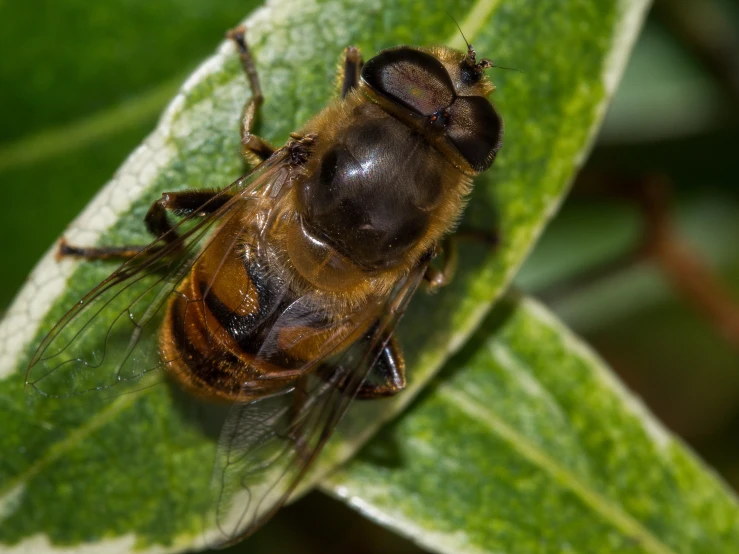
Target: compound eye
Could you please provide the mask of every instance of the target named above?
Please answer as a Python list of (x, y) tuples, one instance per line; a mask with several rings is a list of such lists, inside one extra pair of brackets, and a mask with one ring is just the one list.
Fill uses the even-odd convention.
[(362, 68), (361, 77), (369, 87), (386, 98), (423, 116), (428, 116), (451, 104), (455, 96), (454, 87), (449, 75), (440, 61), (429, 54), (410, 48), (403, 47), (382, 52), (368, 61)]
[(478, 96), (471, 96), (467, 97), (458, 97), (449, 110), (451, 123), (447, 129), (447, 137), (475, 171), (480, 172), (488, 168), (493, 162), (502, 142), (503, 128), (502, 120), (493, 107), (485, 98)]

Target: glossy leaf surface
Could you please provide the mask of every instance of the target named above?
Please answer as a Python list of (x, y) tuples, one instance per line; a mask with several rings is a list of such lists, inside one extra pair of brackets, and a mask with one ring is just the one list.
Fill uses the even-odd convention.
[[(333, 96), (336, 65), (346, 44), (358, 45), (367, 57), (383, 48), (403, 43), (464, 45), (446, 11), (454, 12), (479, 54), (521, 69), (524, 74), (500, 70), (492, 74), (498, 88), (493, 99), (506, 124), (505, 142), (493, 169), (478, 179), (463, 225), (500, 233), (501, 243), (495, 253), (480, 244), (463, 244), (460, 270), (454, 284), (435, 297), (418, 296), (400, 328), (411, 374), (408, 390), (393, 401), (358, 406), (323, 457), (317, 470), (325, 471), (349, 457), (382, 423), (398, 413), (469, 336), (504, 289), (565, 192), (572, 175), (583, 160), (639, 26), (647, 3), (639, 0), (613, 0), (595, 5), (587, 0), (571, 0), (554, 4), (500, 1), (370, 4), (359, 2), (311, 3), (283, 0), (269, 3), (246, 20), (267, 100), (258, 132), (279, 145)], [(58, 263), (49, 255), (41, 261), (0, 326), (0, 417), (7, 432), (0, 440), (0, 502), (3, 521), (0, 542), (37, 551), (51, 545), (74, 545), (84, 541), (103, 541), (106, 549), (177, 547), (187, 545), (200, 533), (216, 433), (182, 406), (187, 403), (166, 386), (153, 387), (139, 394), (55, 402), (25, 396), (21, 377), (35, 345), (69, 307), (113, 269), (110, 263)], [(145, 210), (163, 191), (224, 186), (245, 170), (239, 157), (239, 117), (248, 89), (232, 45), (225, 45), (189, 78), (153, 133), (132, 155), (65, 235), (70, 242), (112, 244), (147, 242), (141, 223)]]

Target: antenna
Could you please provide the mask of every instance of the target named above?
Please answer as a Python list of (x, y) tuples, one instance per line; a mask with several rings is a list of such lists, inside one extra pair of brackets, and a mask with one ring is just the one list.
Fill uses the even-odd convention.
[[(475, 59), (476, 53), (474, 47), (469, 43), (464, 34), (461, 27), (457, 21), (451, 13), (445, 10), (445, 13), (450, 17), (457, 27), (467, 47), (468, 51), (468, 55), (474, 65)], [(523, 74), (523, 71), (519, 70), (519, 69), (501, 66), (496, 65), (491, 61), (487, 59), (483, 59), (477, 67), (483, 67), (481, 66), (488, 67), (514, 71)]]
[(524, 74), (524, 72), (518, 69), (514, 68), (507, 67), (495, 65), (494, 64), (490, 66), (492, 67), (490, 68), (496, 68), (501, 69), (514, 71), (519, 73)]
[(466, 44), (468, 48), (468, 50), (472, 48), (470, 44), (467, 40), (459, 24), (455, 18), (453, 17), (451, 13), (445, 10), (445, 13), (450, 17), (457, 27)]

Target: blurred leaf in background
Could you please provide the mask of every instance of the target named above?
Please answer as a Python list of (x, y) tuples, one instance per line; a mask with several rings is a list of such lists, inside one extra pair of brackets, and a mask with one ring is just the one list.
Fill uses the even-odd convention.
[[(735, 2), (720, 0), (699, 1), (658, 0), (644, 28), (594, 150), (572, 194), (517, 277), (521, 289), (541, 295), (562, 319), (599, 351), (670, 429), (684, 437), (738, 489), (739, 485), (739, 279), (739, 189), (736, 174), (736, 154), (739, 143), (739, 7)], [(674, 221), (676, 237), (711, 274), (721, 292), (718, 299), (733, 323), (722, 324), (707, 316), (696, 296), (688, 298), (673, 285), (674, 277), (656, 260), (633, 255), (640, 246), (648, 223), (630, 202), (584, 192), (594, 180), (628, 180), (645, 176), (658, 176), (672, 183), (667, 213)]]

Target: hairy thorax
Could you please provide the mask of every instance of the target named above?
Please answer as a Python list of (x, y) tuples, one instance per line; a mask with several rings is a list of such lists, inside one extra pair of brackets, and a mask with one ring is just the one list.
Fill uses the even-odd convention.
[[(341, 296), (343, 302), (360, 302), (365, 297), (385, 295), (398, 278), (428, 252), (459, 215), (468, 186), (468, 179), (462, 175), (419, 133), (358, 94), (354, 94), (343, 103), (329, 107), (303, 130), (308, 134), (313, 126), (324, 129), (317, 139), (306, 168), (306, 178), (298, 181), (293, 192), (295, 209), (285, 223), (284, 244), (289, 259), (296, 272), (314, 289)], [(349, 111), (353, 117), (347, 117), (341, 111)]]

